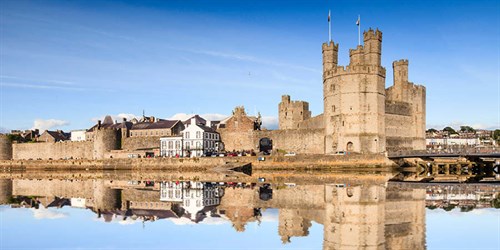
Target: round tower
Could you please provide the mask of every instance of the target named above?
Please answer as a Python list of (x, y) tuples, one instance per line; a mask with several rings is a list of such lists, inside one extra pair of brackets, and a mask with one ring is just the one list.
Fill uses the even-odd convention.
[(109, 151), (119, 149), (120, 140), (119, 139), (119, 134), (117, 130), (109, 128), (99, 128), (94, 131), (94, 135), (93, 150), (93, 159), (103, 159), (105, 154)]
[(323, 64), (323, 74), (327, 71), (329, 71), (333, 69), (338, 63), (338, 44), (336, 44), (332, 41), (329, 42), (331, 43), (324, 43), (322, 44)]
[(93, 180), (93, 193), (94, 209), (99, 210), (111, 210), (116, 209), (121, 207), (121, 190), (117, 189), (112, 189), (106, 186), (103, 180)]
[(10, 199), (12, 196), (12, 180), (8, 179), (0, 179), (0, 205), (7, 204), (8, 204)]
[(13, 157), (12, 143), (10, 139), (4, 134), (0, 134), (0, 160), (11, 160)]

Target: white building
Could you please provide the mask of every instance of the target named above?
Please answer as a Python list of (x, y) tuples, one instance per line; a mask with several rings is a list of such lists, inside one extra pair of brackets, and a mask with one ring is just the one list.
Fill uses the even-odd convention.
[(206, 125), (206, 121), (198, 116), (196, 116), (183, 123), (185, 127), (180, 136), (164, 137), (160, 138), (160, 155), (166, 157), (199, 157), (218, 152), (221, 145), (220, 136), (214, 129)]
[(182, 134), (181, 136), (177, 136), (165, 137), (160, 138), (160, 156), (165, 157), (182, 157), (184, 156), (183, 147), (184, 142)]
[(160, 201), (180, 202), (185, 211), (189, 214), (189, 218), (194, 221), (197, 213), (201, 211), (206, 207), (219, 205), (224, 192), (222, 188), (207, 182), (195, 182), (191, 181), (181, 182), (169, 181), (160, 183)]
[(427, 138), (425, 143), (429, 146), (450, 146), (457, 145), (472, 146), (479, 145), (481, 144), (479, 138)]
[(71, 131), (71, 135), (70, 137), (71, 141), (85, 141), (86, 139), (86, 130), (73, 130)]

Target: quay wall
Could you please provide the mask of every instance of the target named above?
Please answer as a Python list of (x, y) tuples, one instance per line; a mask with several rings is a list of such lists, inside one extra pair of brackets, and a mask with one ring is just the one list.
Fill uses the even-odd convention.
[(52, 159), (63, 159), (67, 158), (80, 159), (92, 159), (93, 155), (93, 142), (89, 141), (81, 141), (77, 142), (67, 141), (62, 142), (57, 142), (53, 143), (49, 142), (37, 143), (16, 143), (12, 144), (12, 155), (14, 160), (41, 159), (45, 160)]

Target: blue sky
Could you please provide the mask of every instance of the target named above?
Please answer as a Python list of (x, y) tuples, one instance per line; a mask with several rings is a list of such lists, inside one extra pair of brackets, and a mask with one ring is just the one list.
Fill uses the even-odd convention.
[(348, 49), (357, 46), (356, 17), (361, 14), (361, 29), (378, 28), (383, 31), (383, 47), (382, 64), (387, 70), (386, 86), (392, 85), (392, 61), (404, 58), (410, 59), (409, 79), (427, 87), (427, 127), (459, 126), (465, 124), (478, 128), (500, 128), (500, 5), (499, 1), (294, 1), (35, 1), (2, 0), (0, 6), (0, 129), (5, 130), (38, 127), (69, 130), (87, 128), (106, 114), (117, 116), (150, 115), (163, 118), (180, 117), (193, 113), (204, 114), (215, 118), (230, 114), (235, 105), (244, 105), (249, 115), (259, 111), (264, 117), (265, 126), (274, 127), (277, 122), (277, 106), (283, 94), (290, 94), (295, 99), (308, 101), (313, 115), (323, 113), (321, 44), (328, 39), (327, 9), (332, 9), (332, 39), (340, 44), (339, 64), (348, 65)]

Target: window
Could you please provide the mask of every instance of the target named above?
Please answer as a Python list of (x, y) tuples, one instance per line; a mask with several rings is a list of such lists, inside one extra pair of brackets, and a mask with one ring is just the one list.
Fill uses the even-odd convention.
[(200, 136), (200, 131), (197, 131), (196, 134), (196, 138), (199, 139), (201, 135)]
[(169, 149), (173, 149), (173, 142), (171, 141), (168, 142), (168, 147)]
[(185, 138), (189, 138), (189, 132), (186, 132), (185, 134)]

